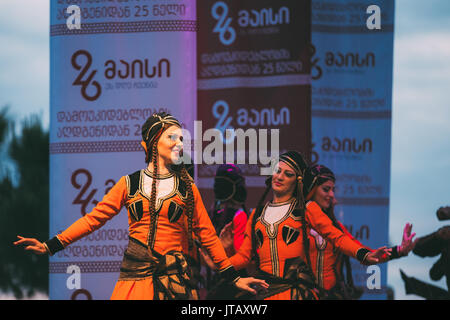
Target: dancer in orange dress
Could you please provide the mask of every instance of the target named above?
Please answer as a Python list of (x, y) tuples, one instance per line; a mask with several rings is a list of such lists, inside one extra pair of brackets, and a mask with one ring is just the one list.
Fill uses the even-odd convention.
[[(318, 286), (326, 290), (327, 299), (356, 299), (362, 294), (362, 290), (358, 290), (354, 285), (349, 257), (340, 252), (328, 241), (312, 228), (309, 233), (311, 265)], [(334, 226), (346, 234), (362, 246), (364, 246), (352, 236), (342, 223), (337, 220), (334, 214), (334, 207), (336, 203), (334, 192), (336, 179), (334, 174), (330, 169), (323, 165), (315, 165), (308, 168), (305, 173), (304, 182), (304, 194), (306, 201), (314, 201), (331, 220)], [(405, 226), (401, 245), (388, 249), (392, 253), (389, 255), (385, 255), (380, 258), (380, 262), (396, 259), (407, 255), (414, 247), (413, 240), (415, 233), (411, 234), (412, 225), (408, 223)], [(345, 279), (343, 270), (344, 266), (346, 268)], [(373, 251), (373, 250), (366, 246), (368, 250)]]
[[(305, 203), (303, 197), (303, 178), (307, 165), (301, 154), (295, 151), (290, 151), (281, 155), (275, 172), (267, 181), (267, 187), (257, 207), (252, 213), (247, 224), (245, 238), (239, 250), (230, 260), (234, 267), (238, 270), (248, 265), (252, 257), (256, 257), (259, 268), (257, 277), (266, 280), (269, 285), (267, 292), (260, 293), (258, 297), (266, 299), (299, 300), (311, 300), (320, 298), (320, 292), (316, 287), (309, 255), (309, 240), (308, 236), (311, 226), (315, 230), (342, 252), (357, 259), (363, 264), (375, 264), (383, 254), (388, 253), (385, 246), (372, 252), (353, 240), (333, 225), (332, 221), (328, 217), (315, 202)], [(273, 201), (265, 203), (265, 199), (271, 188), (273, 192)], [(230, 234), (231, 230), (223, 230), (221, 237)]]
[(218, 268), (221, 275), (240, 289), (256, 293), (250, 285), (268, 287), (264, 281), (252, 278), (240, 278), (230, 262), (213, 227), (198, 190), (181, 162), (182, 150), (182, 132), (180, 123), (171, 115), (164, 113), (159, 113), (151, 116), (142, 127), (142, 145), (145, 150), (147, 167), (121, 178), (90, 213), (79, 219), (63, 232), (43, 243), (35, 239), (19, 237), (15, 245), (26, 245), (25, 249), (40, 254), (53, 254), (101, 227), (125, 206), (128, 210), (129, 234), (129, 243), (122, 262), (119, 279), (110, 299), (198, 299), (198, 293), (190, 278), (189, 267), (183, 253), (183, 244), (186, 240), (190, 249), (193, 245), (193, 234), (197, 237)]

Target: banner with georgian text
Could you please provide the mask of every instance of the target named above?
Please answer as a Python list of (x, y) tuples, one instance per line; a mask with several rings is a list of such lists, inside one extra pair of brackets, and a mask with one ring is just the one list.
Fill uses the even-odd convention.
[[(313, 45), (311, 73), (312, 77), (312, 140), (313, 144), (312, 161), (331, 167), (336, 176), (336, 195), (338, 202), (335, 212), (337, 219), (341, 221), (355, 237), (365, 245), (376, 248), (389, 244), (389, 212), (392, 94), (394, 1), (368, 0), (351, 1), (347, 0), (312, 0), (312, 41)], [(379, 265), (380, 269), (369, 269), (352, 259), (353, 276), (356, 284), (365, 290), (364, 299), (385, 299), (387, 295), (387, 264)], [(402, 230), (398, 230), (399, 238), (395, 241), (401, 241)]]
[[(262, 175), (261, 168), (269, 168), (268, 159), (290, 149), (302, 151), (309, 159), (311, 136), (311, 94), (309, 49), (310, 39), (310, 1), (287, 0), (283, 1), (257, 0), (249, 1), (229, 0), (223, 1), (197, 0), (199, 27), (197, 44), (198, 106), (198, 118), (202, 121), (203, 131), (213, 128), (218, 129), (222, 134), (223, 150), (216, 148), (213, 160), (219, 160), (210, 165), (205, 160), (197, 168), (197, 184), (208, 209), (212, 207), (214, 201), (213, 184), (217, 167), (224, 162), (237, 164), (245, 175), (248, 195), (246, 205), (249, 209), (255, 207), (265, 188), (264, 182), (268, 175)], [(208, 155), (208, 144), (216, 138), (203, 139), (203, 156)]]
[[(140, 146), (141, 126), (150, 115), (157, 111), (170, 112), (190, 128), (196, 116), (196, 34), (197, 28), (195, 0), (118, 1), (85, 1), (51, 0), (51, 42), (50, 72), (51, 76), (50, 105), (50, 237), (54, 236), (93, 208), (120, 177), (145, 167), (144, 154)], [(119, 267), (128, 241), (128, 226), (127, 213), (125, 209), (100, 229), (50, 258), (50, 299), (109, 299), (118, 278)]]

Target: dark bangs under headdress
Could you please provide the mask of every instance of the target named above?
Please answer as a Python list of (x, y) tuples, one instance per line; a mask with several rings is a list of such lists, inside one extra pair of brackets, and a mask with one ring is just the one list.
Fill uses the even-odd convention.
[(304, 180), (304, 186), (303, 193), (306, 200), (310, 200), (309, 199), (314, 188), (317, 187), (330, 180), (335, 182), (336, 180), (334, 173), (327, 167), (323, 165), (315, 165), (308, 168), (305, 173)]

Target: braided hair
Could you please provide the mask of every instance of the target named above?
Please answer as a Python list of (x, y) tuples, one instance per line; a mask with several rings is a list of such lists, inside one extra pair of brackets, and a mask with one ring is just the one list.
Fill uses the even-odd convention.
[(252, 252), (251, 256), (255, 257), (257, 267), (259, 268), (259, 257), (257, 254), (256, 232), (256, 228), (255, 228), (257, 220), (261, 216), (264, 206), (266, 197), (271, 189), (272, 180), (272, 176), (271, 176), (266, 179), (265, 184), (266, 184), (266, 188), (258, 203), (253, 216), (252, 221), (251, 229), (252, 235)]
[[(336, 180), (334, 173), (330, 169), (323, 165), (313, 165), (306, 170), (305, 175), (305, 183), (303, 191), (305, 197), (308, 201), (312, 197), (318, 187), (324, 183), (331, 180), (331, 181), (335, 182)], [(340, 266), (339, 273), (337, 269), (336, 270), (337, 265), (334, 266), (334, 271), (337, 278), (342, 277), (343, 279), (343, 269), (345, 265), (346, 271), (346, 277), (345, 281), (349, 286), (353, 287), (354, 285), (352, 274), (352, 269), (349, 257), (346, 255), (341, 256), (341, 257), (343, 263)], [(332, 220), (332, 225), (338, 229), (343, 232), (343, 230), (341, 226), (338, 222), (334, 213), (334, 206), (332, 203), (330, 207), (322, 211)]]
[(192, 185), (193, 181), (188, 172), (184, 164), (181, 164), (180, 177), (185, 183), (187, 187), (187, 206), (186, 213), (188, 221), (188, 248), (190, 251), (193, 247), (193, 217), (195, 201), (194, 200), (193, 188)]
[[(303, 245), (308, 267), (311, 269), (311, 261), (309, 251), (309, 242), (307, 230), (307, 224), (305, 216), (306, 207), (305, 206), (305, 201), (303, 195), (303, 179), (304, 173), (307, 167), (307, 164), (302, 154), (295, 151), (289, 151), (280, 155), (280, 161), (282, 161), (289, 165), (295, 172), (297, 176), (297, 185), (293, 195), (296, 199), (296, 206), (294, 210), (298, 211), (301, 218), (301, 224), (303, 237), (302, 238)], [(264, 207), (266, 197), (271, 189), (272, 181), (272, 175), (265, 181), (266, 188), (257, 205), (252, 221), (252, 246), (253, 256), (255, 256), (259, 266), (259, 258), (256, 251), (256, 230), (255, 228), (257, 220), (261, 215)]]
[(308, 235), (308, 225), (306, 219), (306, 205), (303, 193), (304, 188), (303, 183), (305, 172), (308, 166), (306, 161), (303, 156), (303, 155), (295, 151), (288, 151), (280, 156), (280, 161), (283, 161), (293, 168), (296, 173), (297, 177), (297, 184), (296, 188), (294, 192), (294, 196), (297, 201), (295, 210), (298, 212), (301, 220), (302, 236), (303, 247), (307, 265), (311, 271), (310, 245)]
[[(179, 126), (181, 129), (181, 124), (174, 117), (167, 113), (162, 112), (160, 113), (156, 113), (149, 117), (142, 127), (142, 136), (143, 142), (146, 147), (146, 156), (145, 160), (147, 164), (152, 162), (154, 173), (154, 177), (152, 180), (152, 184), (149, 209), (150, 215), (150, 225), (148, 239), (149, 247), (153, 247), (156, 228), (156, 220), (157, 216), (156, 205), (156, 199), (157, 195), (156, 188), (156, 184), (158, 168), (158, 151), (157, 147), (159, 139), (164, 131), (169, 127), (173, 125)], [(179, 165), (171, 167), (172, 171), (186, 184), (187, 190), (186, 213), (188, 222), (188, 239), (189, 249), (193, 248), (193, 239), (192, 232), (194, 205), (194, 197), (192, 185), (193, 182), (183, 163)]]

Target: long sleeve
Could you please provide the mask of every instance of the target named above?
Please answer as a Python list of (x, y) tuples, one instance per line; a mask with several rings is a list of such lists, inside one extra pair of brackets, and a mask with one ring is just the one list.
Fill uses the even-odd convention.
[(111, 189), (96, 206), (92, 211), (76, 221), (60, 234), (46, 242), (46, 244), (51, 254), (53, 254), (74, 242), (93, 232), (101, 227), (109, 220), (119, 213), (126, 200), (127, 192), (127, 186), (125, 177), (122, 177)]
[(247, 221), (246, 227), (243, 240), (241, 245), (239, 249), (236, 254), (229, 258), (233, 266), (238, 270), (245, 268), (250, 262), (252, 253), (252, 223), (253, 217), (255, 213), (254, 209), (252, 213)]
[(206, 210), (199, 192), (196, 186), (192, 185), (194, 196), (194, 205), (193, 230), (199, 239), (201, 244), (207, 251), (212, 260), (218, 267), (220, 273), (226, 278), (230, 280), (234, 280), (238, 278), (238, 275), (227, 256), (225, 251)]
[(331, 220), (321, 209), (317, 203), (311, 201), (307, 203), (306, 210), (306, 220), (311, 226), (314, 229), (323, 237), (330, 241), (338, 250), (347, 255), (355, 258), (362, 262), (366, 255), (370, 251), (361, 244), (353, 240), (347, 235), (333, 225)]
[[(338, 221), (337, 223), (338, 223), (344, 233), (345, 234), (352, 240), (361, 246), (364, 246), (361, 242), (354, 237), (343, 224)], [(367, 247), (365, 247), (371, 251), (373, 251), (373, 250)]]
[[(391, 255), (384, 254), (380, 259), (380, 262), (384, 262), (404, 257), (399, 254), (398, 250), (398, 246), (393, 246), (395, 247), (392, 247)], [(369, 251), (374, 252), (375, 250), (369, 247), (364, 245), (359, 241), (347, 230), (343, 224), (338, 221), (338, 223), (344, 233), (345, 234), (351, 238), (355, 242), (369, 250)]]

